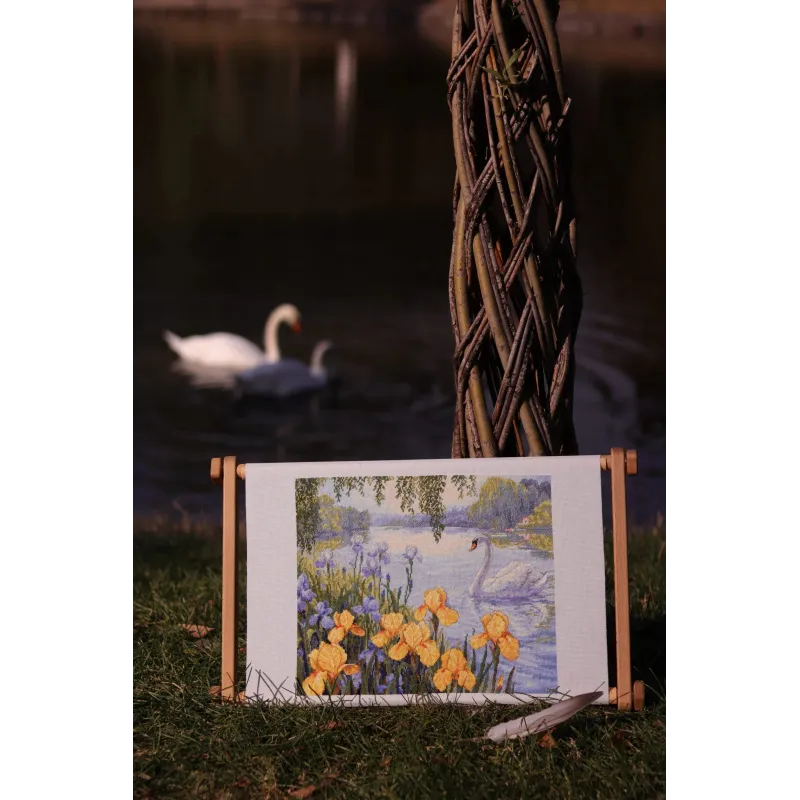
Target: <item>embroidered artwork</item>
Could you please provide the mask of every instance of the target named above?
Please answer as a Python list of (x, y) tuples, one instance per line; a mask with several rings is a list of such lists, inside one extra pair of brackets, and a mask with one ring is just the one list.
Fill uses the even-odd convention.
[(550, 476), (419, 475), (299, 478), (294, 480), (297, 547), (297, 613), (296, 692), (303, 696), (498, 693), (547, 694), (558, 687), (552, 486)]
[(598, 691), (607, 703), (608, 670), (601, 486), (599, 456), (308, 463), (248, 463), (246, 477), (247, 596), (246, 697), (269, 702), (393, 706), (432, 701), (472, 705), (524, 703), (534, 697), (560, 697)]

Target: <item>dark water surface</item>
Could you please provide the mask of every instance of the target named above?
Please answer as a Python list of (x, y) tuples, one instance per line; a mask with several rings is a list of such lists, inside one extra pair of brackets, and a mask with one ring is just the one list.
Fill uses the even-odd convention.
[[(417, 39), (245, 24), (166, 22), (134, 28), (134, 511), (142, 515), (183, 509), (217, 515), (220, 499), (208, 480), (208, 458), (233, 453), (250, 462), (449, 457), (452, 427), (452, 342), (447, 295), (454, 165), (445, 84), (448, 57)], [(574, 181), (579, 204), (579, 264), (587, 297), (578, 342), (576, 421), (582, 453), (603, 453), (615, 444), (639, 450), (640, 475), (630, 483), (629, 507), (644, 522), (665, 508), (665, 81), (663, 71), (574, 59), (567, 63), (567, 87), (573, 99)], [(281, 332), (282, 351), (305, 360), (317, 339), (333, 339), (341, 385), (335, 395), (279, 408), (237, 404), (227, 391), (197, 389), (172, 369), (174, 358), (160, 337), (166, 327), (181, 335), (229, 330), (262, 342), (264, 321), (274, 305), (289, 301), (301, 307), (304, 333)]]

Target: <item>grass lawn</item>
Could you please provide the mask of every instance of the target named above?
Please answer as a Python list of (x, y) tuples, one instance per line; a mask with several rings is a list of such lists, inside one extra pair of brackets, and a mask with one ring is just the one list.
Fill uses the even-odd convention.
[[(639, 713), (620, 713), (604, 706), (587, 709), (554, 730), (552, 740), (534, 737), (502, 744), (469, 741), (494, 724), (535, 710), (492, 706), (476, 710), (456, 707), (339, 710), (226, 706), (209, 698), (209, 688), (220, 680), (221, 545), (217, 532), (174, 533), (160, 532), (134, 533), (134, 797), (251, 798), (523, 798), (656, 798), (665, 796), (666, 745), (665, 728), (665, 526), (632, 533), (629, 546), (633, 674), (647, 683), (646, 709)], [(194, 640), (179, 626), (185, 622), (216, 628), (205, 640)], [(609, 625), (614, 625), (611, 573), (607, 573)]]

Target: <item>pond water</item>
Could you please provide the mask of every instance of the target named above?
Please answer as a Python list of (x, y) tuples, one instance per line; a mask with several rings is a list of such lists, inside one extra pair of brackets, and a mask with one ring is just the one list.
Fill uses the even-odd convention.
[[(447, 55), (417, 38), (371, 31), (355, 33), (330, 29), (172, 19), (134, 28), (134, 512), (140, 515), (185, 512), (219, 517), (220, 495), (207, 478), (209, 458), (232, 453), (249, 462), (448, 458), (453, 424), (452, 338), (447, 289), (452, 229), (451, 208), (454, 166), (446, 89)], [(579, 266), (585, 286), (584, 313), (577, 342), (576, 427), (582, 453), (604, 453), (616, 445), (639, 450), (640, 475), (629, 484), (631, 516), (646, 521), (665, 509), (665, 73), (633, 64), (569, 58), (565, 76), (573, 102), (574, 183), (579, 207)], [(265, 318), (276, 304), (293, 301), (303, 313), (304, 333), (281, 336), (285, 354), (306, 360), (316, 340), (332, 339), (340, 390), (315, 402), (270, 406), (242, 405), (226, 391), (198, 388), (173, 369), (174, 358), (161, 337), (166, 328), (182, 335), (228, 330), (261, 342)]]
[[(406, 584), (405, 561), (400, 558), (408, 545), (417, 546), (422, 555), (422, 561), (413, 563), (413, 585), (408, 602), (408, 607), (415, 608), (424, 603), (424, 591), (441, 586), (447, 593), (447, 606), (459, 612), (458, 622), (446, 628), (448, 642), (463, 649), (464, 637), (483, 632), (482, 616), (493, 611), (502, 611), (509, 619), (509, 630), (520, 642), (520, 656), (512, 663), (501, 657), (500, 674), (508, 678), (511, 667), (515, 668), (513, 680), (515, 690), (524, 693), (545, 693), (557, 687), (555, 590), (552, 576), (540, 591), (528, 598), (515, 600), (471, 599), (469, 589), (486, 558), (486, 548), (481, 543), (475, 551), (470, 551), (472, 539), (487, 532), (448, 528), (436, 544), (430, 530), (372, 527), (367, 548), (378, 542), (386, 542), (391, 563), (383, 566), (384, 576), (389, 572), (392, 587)], [(531, 548), (508, 547), (492, 547), (490, 577), (514, 560), (530, 563), (541, 574), (554, 570), (553, 555)], [(347, 566), (351, 553), (349, 546), (343, 546), (333, 551), (338, 566)]]

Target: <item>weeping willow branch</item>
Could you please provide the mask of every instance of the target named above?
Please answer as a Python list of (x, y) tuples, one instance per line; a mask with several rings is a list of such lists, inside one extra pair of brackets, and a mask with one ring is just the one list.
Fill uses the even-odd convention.
[(578, 453), (573, 421), (574, 347), (582, 306), (582, 288), (576, 269), (576, 225), (570, 180), (569, 101), (564, 92), (560, 51), (555, 28), (558, 0), (457, 0), (453, 26), (452, 59), (447, 78), (457, 176), (454, 194), (454, 231), (449, 280), (450, 306), (455, 342), (454, 367), (456, 402), (452, 456), (457, 458), (526, 455), (564, 455)]

